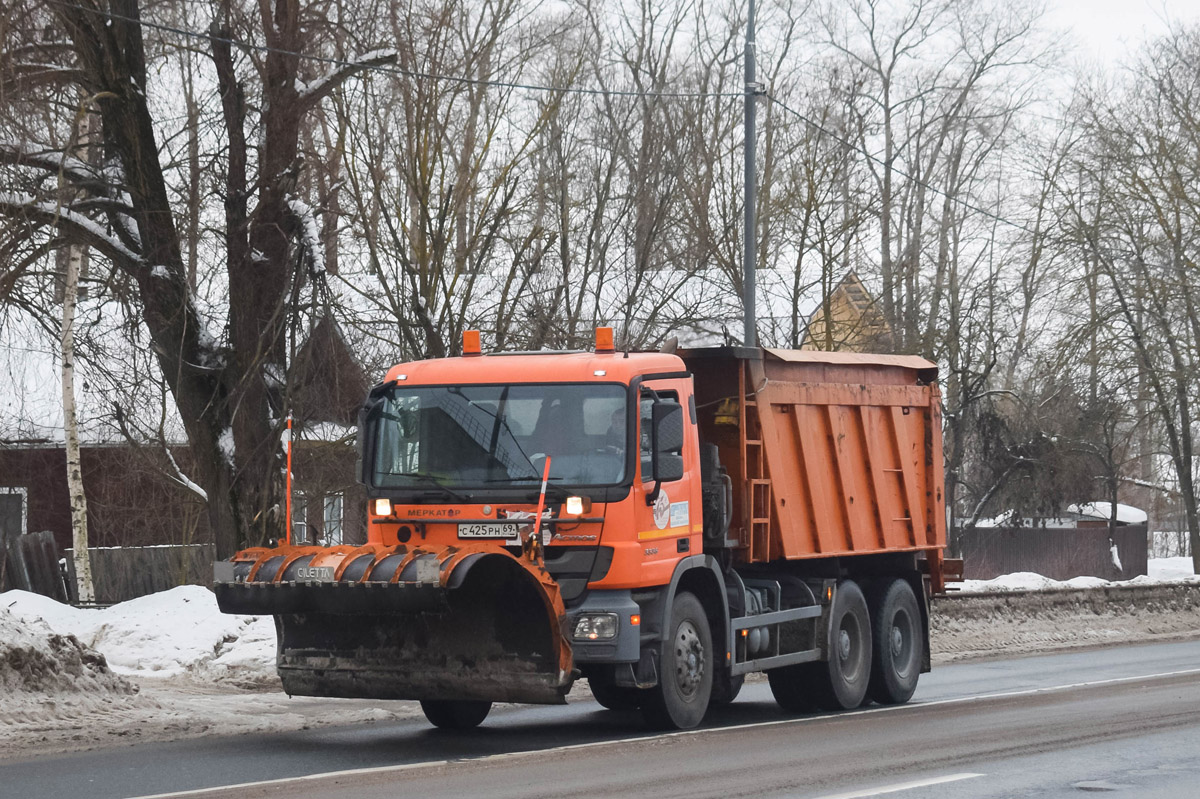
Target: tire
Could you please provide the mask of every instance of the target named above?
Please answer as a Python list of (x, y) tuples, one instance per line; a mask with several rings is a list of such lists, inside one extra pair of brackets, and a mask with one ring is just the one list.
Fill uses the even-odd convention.
[(745, 675), (739, 675), (732, 677), (723, 674), (714, 679), (712, 690), (710, 696), (710, 707), (727, 706), (735, 700), (744, 685)]
[(428, 721), (438, 728), (452, 730), (462, 730), (473, 729), (484, 721), (491, 709), (492, 703), (487, 701), (465, 700), (421, 700), (420, 705)]
[(640, 706), (642, 701), (642, 690), (637, 688), (616, 685), (600, 679), (589, 678), (589, 687), (596, 701), (606, 709), (617, 711), (637, 710)]
[(811, 712), (817, 709), (817, 697), (816, 686), (820, 677), (817, 671), (826, 668), (824, 663), (803, 663), (768, 670), (766, 673), (772, 694), (781, 710), (787, 713), (802, 713)]
[(847, 580), (838, 585), (831, 610), (828, 660), (815, 670), (814, 693), (817, 706), (827, 710), (853, 709), (861, 705), (866, 699), (871, 674), (872, 652), (872, 637), (869, 610), (863, 593), (855, 581)]
[(713, 670), (713, 652), (710, 627), (701, 602), (690, 592), (679, 592), (673, 600), (669, 623), (664, 631), (659, 685), (645, 691), (642, 706), (643, 715), (648, 725), (657, 729), (688, 729), (699, 726), (707, 710), (712, 690)]
[(922, 630), (920, 606), (910, 584), (902, 579), (896, 579), (872, 596), (871, 613), (873, 636), (873, 651), (871, 675), (868, 690), (870, 698), (881, 704), (901, 704), (907, 702), (915, 692), (924, 656), (924, 638)]

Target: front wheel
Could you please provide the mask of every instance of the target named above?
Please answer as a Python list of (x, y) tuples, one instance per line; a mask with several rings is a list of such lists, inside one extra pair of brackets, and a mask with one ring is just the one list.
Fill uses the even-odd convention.
[(490, 711), (492, 703), (487, 701), (467, 700), (421, 700), (420, 705), (428, 721), (438, 728), (454, 730), (463, 730), (475, 728), (484, 721)]
[(679, 592), (673, 601), (669, 623), (666, 628), (662, 647), (661, 672), (658, 685), (645, 691), (642, 706), (644, 718), (651, 727), (662, 729), (687, 729), (699, 726), (707, 710), (712, 690), (713, 670), (713, 655), (711, 633), (702, 605), (694, 595), (688, 592)]

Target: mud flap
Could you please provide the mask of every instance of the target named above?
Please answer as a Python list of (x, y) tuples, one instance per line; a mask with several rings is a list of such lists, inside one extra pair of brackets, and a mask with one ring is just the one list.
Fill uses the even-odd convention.
[[(234, 560), (234, 580), (216, 583), (217, 600), (223, 612), (274, 614), (279, 635), (277, 666), (285, 690), (293, 695), (418, 700), (465, 699), (535, 703), (563, 703), (573, 678), (572, 653), (562, 628), (564, 612), (557, 585), (544, 569), (506, 553), (478, 546), (431, 549), (371, 546), (354, 549), (290, 548), (241, 552)], [(287, 578), (310, 574), (334, 579), (307, 582)]]

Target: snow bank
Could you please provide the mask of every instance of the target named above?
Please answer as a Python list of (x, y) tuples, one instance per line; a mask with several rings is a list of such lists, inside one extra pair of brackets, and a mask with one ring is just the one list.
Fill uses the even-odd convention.
[(4, 698), (0, 706), (0, 739), (4, 739), (21, 729), (42, 727), (64, 715), (89, 715), (104, 707), (125, 706), (137, 692), (136, 686), (109, 670), (103, 655), (84, 645), (73, 636), (58, 634), (41, 621), (28, 622), (0, 606), (0, 693)]
[(1129, 585), (1147, 585), (1177, 583), (1200, 582), (1200, 576), (1193, 573), (1191, 557), (1175, 557), (1171, 558), (1149, 559), (1148, 564), (1148, 574), (1125, 581), (1110, 581), (1095, 577), (1078, 577), (1065, 581), (1057, 581), (1033, 572), (1021, 572), (1004, 575), (988, 580), (968, 580), (950, 585), (960, 593), (1000, 592), (1063, 589), (1079, 589)]
[(133, 693), (136, 689), (128, 682), (113, 674), (106, 665), (105, 658), (70, 635), (57, 634), (49, 626), (37, 621), (31, 623), (0, 607), (0, 688), (7, 702), (22, 693), (49, 694), (63, 691)]
[(27, 624), (42, 623), (59, 635), (72, 635), (104, 655), (112, 669), (119, 674), (168, 677), (189, 673), (209, 679), (223, 679), (250, 683), (274, 678), (275, 630), (270, 617), (232, 616), (219, 613), (213, 592), (201, 586), (184, 586), (124, 602), (105, 609), (77, 609), (36, 594), (16, 590), (0, 594), (0, 607)]

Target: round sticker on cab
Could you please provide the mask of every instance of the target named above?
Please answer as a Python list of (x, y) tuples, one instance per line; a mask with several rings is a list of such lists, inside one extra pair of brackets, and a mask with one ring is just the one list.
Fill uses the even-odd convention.
[(653, 507), (653, 513), (654, 521), (658, 529), (664, 529), (668, 526), (670, 518), (670, 501), (665, 489), (660, 489), (658, 496)]

